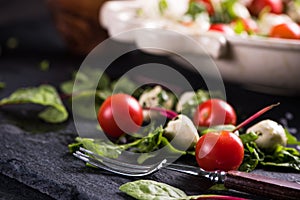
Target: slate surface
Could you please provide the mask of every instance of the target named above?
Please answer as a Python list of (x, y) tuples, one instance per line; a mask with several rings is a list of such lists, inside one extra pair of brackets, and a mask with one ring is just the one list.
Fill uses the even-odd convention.
[[(103, 171), (85, 167), (84, 163), (76, 159), (68, 153), (67, 144), (71, 143), (77, 135), (71, 117), (67, 122), (57, 125), (50, 125), (42, 122), (35, 117), (36, 112), (21, 106), (16, 107), (0, 108), (0, 199), (61, 199), (131, 199), (119, 191), (118, 187), (124, 183), (136, 179), (113, 175)], [(54, 28), (46, 9), (42, 5), (42, 1), (30, 0), (25, 6), (30, 7), (30, 2), (41, 8), (34, 15), (16, 16), (11, 20), (6, 20), (6, 25), (1, 20), (0, 27), (0, 44), (2, 48), (0, 63), (0, 81), (7, 82), (7, 88), (0, 90), (0, 98), (8, 95), (17, 88), (27, 86), (35, 86), (45, 82), (58, 86), (62, 81), (69, 80), (73, 71), (79, 67), (83, 58), (70, 55), (65, 51), (65, 47)], [(294, 118), (287, 123), (291, 127), (300, 128), (300, 117), (299, 98), (280, 97), (250, 92), (229, 84), (227, 98), (237, 108), (242, 119), (249, 115), (262, 106), (279, 101), (282, 103), (280, 107), (265, 115), (266, 118), (271, 118), (278, 121), (284, 119), (287, 113), (293, 114)], [(189, 194), (195, 194), (206, 193), (206, 189), (212, 184), (207, 180), (164, 170), (162, 170), (144, 178), (161, 181), (183, 189)], [(275, 172), (258, 170), (254, 172), (269, 176), (293, 181), (300, 179), (299, 173)], [(138, 54), (129, 62), (121, 60), (117, 65), (133, 62), (152, 61), (150, 56)], [(19, 39), (19, 46), (15, 49), (7, 49), (6, 42), (11, 35)], [(39, 69), (39, 63), (45, 59), (50, 63), (50, 71), (44, 72)], [(14, 7), (9, 7), (8, 2), (2, 8), (12, 8), (11, 12), (4, 13), (19, 13), (22, 6)], [(254, 198), (255, 196), (250, 196), (230, 191), (229, 194)], [(198, 79), (189, 74), (192, 84), (198, 84)], [(116, 77), (120, 71), (111, 73)], [(157, 58), (164, 63), (164, 58)], [(16, 0), (9, 2), (19, 4)]]

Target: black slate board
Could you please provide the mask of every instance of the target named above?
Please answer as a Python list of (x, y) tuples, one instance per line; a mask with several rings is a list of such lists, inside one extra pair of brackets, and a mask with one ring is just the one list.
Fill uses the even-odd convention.
[[(137, 179), (114, 175), (100, 170), (86, 167), (84, 163), (76, 159), (68, 152), (67, 145), (72, 142), (77, 135), (71, 117), (67, 122), (56, 125), (46, 124), (35, 117), (36, 112), (24, 107), (17, 107), (0, 109), (0, 199), (44, 199), (132, 199), (119, 191), (118, 187), (122, 184)], [(1, 14), (20, 13), (26, 7), (31, 10), (33, 4), (38, 8), (37, 12), (23, 16), (17, 15), (11, 20), (6, 20), (6, 24), (0, 23), (0, 44), (2, 48), (0, 63), (0, 81), (7, 82), (7, 87), (0, 91), (0, 98), (6, 96), (19, 87), (34, 86), (44, 83), (49, 83), (57, 86), (63, 81), (71, 79), (71, 73), (79, 67), (83, 58), (68, 54), (50, 19), (49, 14), (43, 5), (44, 1), (30, 0), (26, 1), (26, 5), (21, 6), (19, 1), (13, 0), (4, 5), (6, 11)], [(300, 112), (298, 104), (300, 98), (290, 98), (267, 95), (246, 91), (229, 83), (227, 96), (229, 101), (239, 110), (242, 119), (249, 115), (262, 106), (279, 101), (283, 103), (280, 107), (264, 117), (277, 120), (281, 119), (287, 111), (292, 111), (296, 118), (288, 123), (291, 127), (300, 128), (299, 118), (296, 114)], [(163, 169), (158, 172), (143, 178), (161, 181), (182, 189), (191, 195), (206, 193), (211, 184), (208, 180), (201, 178), (168, 171)], [(299, 173), (256, 170), (255, 172), (269, 176), (292, 181), (299, 180)], [(127, 60), (120, 61), (115, 64), (124, 67), (132, 62), (136, 64), (153, 61), (151, 56), (137, 53)], [(11, 35), (19, 39), (19, 46), (15, 49), (6, 48), (6, 41)], [(44, 72), (39, 69), (39, 63), (45, 59), (50, 63), (50, 71)], [(249, 195), (230, 191), (221, 193), (258, 199), (254, 194)], [(188, 72), (192, 84), (198, 84), (198, 79)], [(120, 75), (121, 71), (112, 71), (111, 75), (116, 76)], [(165, 58), (157, 57), (156, 60), (167, 63)], [(0, 19), (9, 19), (13, 16), (6, 16)], [(11, 3), (17, 6), (7, 6)]]

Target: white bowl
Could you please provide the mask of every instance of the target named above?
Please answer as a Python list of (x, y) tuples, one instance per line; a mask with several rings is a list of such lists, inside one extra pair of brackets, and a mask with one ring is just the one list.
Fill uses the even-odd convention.
[[(252, 89), (258, 90), (265, 93), (269, 93), (285, 95), (300, 95), (300, 40), (292, 40), (271, 38), (255, 37), (227, 36), (215, 33), (208, 32), (200, 34), (186, 33), (184, 34), (194, 40), (210, 55), (217, 66), (224, 80), (242, 84)], [(184, 37), (180, 34), (175, 34), (171, 32), (154, 31), (154, 29), (163, 29), (167, 27), (165, 21), (161, 20), (143, 20), (135, 15), (140, 6), (138, 1), (109, 1), (105, 3), (100, 12), (100, 22), (108, 31), (111, 37), (118, 35), (117, 39), (124, 42), (134, 42), (138, 47), (157, 46), (161, 45), (162, 48), (169, 49), (176, 51), (182, 51), (197, 54), (203, 53), (203, 51), (198, 49), (190, 49), (186, 46)], [(143, 50), (153, 54), (166, 54), (166, 52), (152, 49), (143, 48)], [(141, 28), (142, 34), (122, 34), (120, 33)], [(187, 65), (182, 65), (182, 67), (187, 67)]]

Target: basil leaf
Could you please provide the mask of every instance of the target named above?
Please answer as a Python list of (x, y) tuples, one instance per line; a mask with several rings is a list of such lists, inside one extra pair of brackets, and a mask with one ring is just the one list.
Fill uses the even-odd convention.
[(167, 184), (154, 181), (150, 180), (136, 180), (138, 181), (129, 182), (122, 185), (119, 188), (121, 191), (138, 200), (172, 200), (185, 199), (189, 199), (189, 197), (181, 190)]
[(65, 121), (68, 117), (68, 113), (61, 100), (55, 88), (49, 85), (42, 85), (38, 87), (23, 88), (15, 91), (9, 97), (5, 98), (0, 101), (0, 106), (8, 104), (22, 104), (31, 103), (49, 107), (40, 113), (39, 112), (39, 117), (45, 121), (51, 123), (57, 123)]

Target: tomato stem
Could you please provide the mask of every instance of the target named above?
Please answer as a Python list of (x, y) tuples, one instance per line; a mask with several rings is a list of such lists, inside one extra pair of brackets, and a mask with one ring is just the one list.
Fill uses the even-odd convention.
[(174, 111), (159, 107), (146, 107), (142, 109), (146, 110), (150, 110), (157, 111), (162, 115), (168, 118), (168, 119), (172, 119), (178, 115), (178, 113), (174, 112)]
[(232, 132), (234, 132), (238, 130), (246, 125), (266, 112), (270, 110), (274, 107), (278, 106), (281, 103), (277, 102), (279, 103), (273, 104), (262, 109), (251, 116), (238, 125)]

